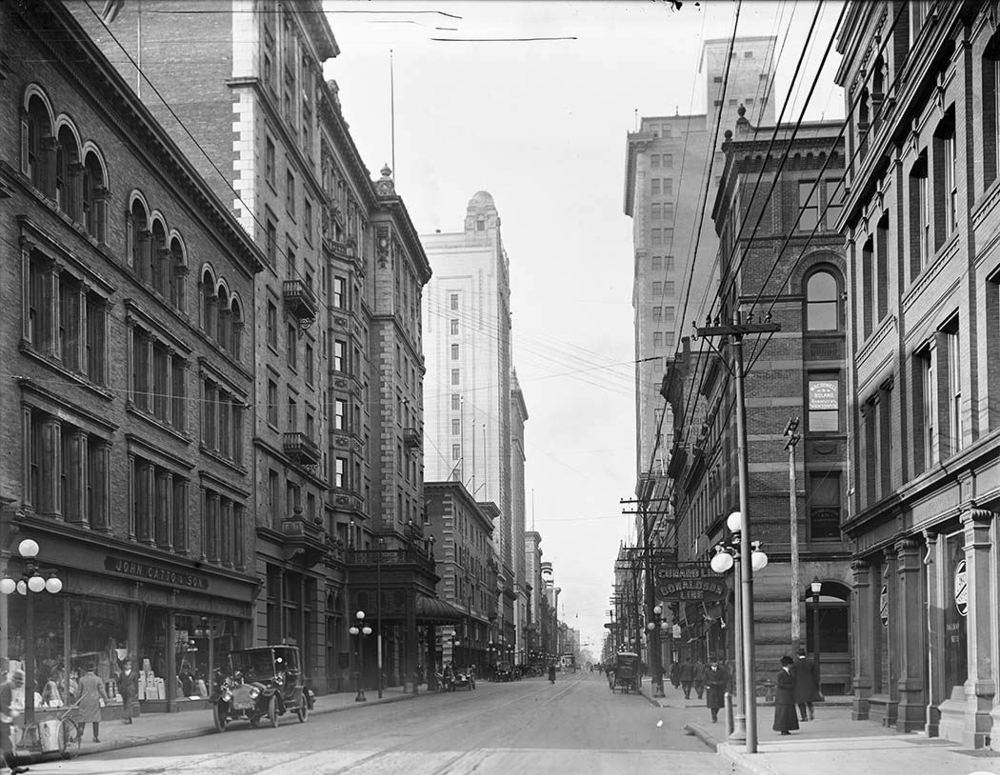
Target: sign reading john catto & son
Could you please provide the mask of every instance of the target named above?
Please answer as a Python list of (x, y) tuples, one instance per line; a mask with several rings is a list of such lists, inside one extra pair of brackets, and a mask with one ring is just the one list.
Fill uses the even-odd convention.
[(654, 575), (657, 597), (664, 602), (677, 601), (695, 601), (714, 602), (724, 599), (728, 593), (725, 581), (712, 571), (707, 562), (678, 562), (658, 565), (654, 571)]
[(182, 572), (158, 565), (135, 561), (110, 555), (105, 558), (104, 566), (105, 570), (139, 580), (193, 589), (204, 590), (208, 588), (209, 582), (207, 578), (198, 574), (187, 572)]

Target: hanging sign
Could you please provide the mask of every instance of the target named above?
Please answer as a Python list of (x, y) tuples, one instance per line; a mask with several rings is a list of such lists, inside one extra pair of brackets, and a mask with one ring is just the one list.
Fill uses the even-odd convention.
[(964, 617), (967, 616), (968, 606), (968, 594), (967, 571), (966, 561), (963, 559), (957, 564), (954, 580), (954, 598), (956, 607), (960, 615)]
[(889, 607), (888, 598), (888, 590), (887, 585), (883, 585), (880, 592), (880, 616), (883, 626), (887, 627), (889, 618), (888, 607)]
[(728, 592), (725, 580), (710, 570), (708, 562), (678, 562), (660, 564), (655, 569), (654, 574), (657, 598), (666, 601), (695, 601), (712, 602), (724, 599)]

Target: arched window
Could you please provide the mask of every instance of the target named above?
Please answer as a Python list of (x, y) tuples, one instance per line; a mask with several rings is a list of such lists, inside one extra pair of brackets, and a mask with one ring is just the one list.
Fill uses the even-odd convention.
[(81, 202), (82, 220), (87, 232), (101, 243), (106, 242), (106, 198), (107, 192), (103, 168), (96, 153), (91, 151), (86, 154), (83, 171), (83, 179), (81, 189)]
[(239, 360), (241, 356), (241, 350), (242, 336), (244, 325), (241, 309), (238, 301), (234, 298), (231, 307), (231, 333), (230, 352), (234, 359)]
[(208, 269), (205, 268), (200, 285), (200, 307), (202, 328), (207, 333), (211, 335), (215, 330), (215, 310), (214, 279)]
[(148, 258), (150, 242), (150, 233), (148, 229), (148, 215), (141, 201), (137, 199), (133, 201), (130, 213), (130, 258), (133, 271), (142, 282), (148, 281)]
[(230, 301), (226, 288), (220, 284), (217, 293), (217, 309), (215, 338), (220, 347), (225, 349), (229, 349), (229, 332), (230, 312), (229, 305)]
[(54, 175), (53, 132), (52, 125), (48, 110), (41, 97), (36, 94), (29, 99), (27, 111), (22, 124), (22, 172), (28, 176), (32, 184), (48, 196), (53, 196)]
[(59, 131), (56, 152), (55, 179), (55, 195), (57, 207), (75, 221), (79, 220), (78, 202), (79, 202), (78, 188), (80, 177), (80, 154), (76, 138), (69, 126), (64, 124)]
[(184, 284), (187, 270), (183, 248), (180, 240), (175, 237), (171, 240), (170, 251), (170, 265), (168, 269), (170, 280), (170, 302), (179, 311), (184, 312), (185, 304)]
[(151, 232), (150, 261), (150, 269), (149, 280), (154, 290), (162, 295), (167, 296), (168, 253), (166, 243), (166, 233), (163, 224), (160, 220), (155, 220)]
[(839, 305), (837, 281), (831, 273), (826, 271), (818, 271), (810, 276), (807, 282), (807, 316), (806, 327), (808, 331), (839, 330)]

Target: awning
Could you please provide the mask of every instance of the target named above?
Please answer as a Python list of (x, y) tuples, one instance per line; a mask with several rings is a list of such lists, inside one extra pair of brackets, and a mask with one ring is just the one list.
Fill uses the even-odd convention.
[(416, 619), (419, 624), (432, 625), (458, 623), (467, 618), (466, 613), (447, 602), (418, 592), (416, 603)]

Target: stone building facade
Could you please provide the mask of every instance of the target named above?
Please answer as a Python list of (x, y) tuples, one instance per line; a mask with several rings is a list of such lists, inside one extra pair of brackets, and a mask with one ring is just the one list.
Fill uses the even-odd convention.
[(254, 553), (253, 421), (255, 337), (254, 282), (266, 259), (233, 215), (60, 1), (0, 7), (0, 214), (0, 430), (0, 517), (6, 573), (17, 577), (24, 567), (12, 545), (31, 537), (40, 547), (39, 562), (63, 581), (60, 594), (34, 593), (34, 632), (28, 632), (24, 596), (0, 597), (0, 658), (27, 662), (29, 680), (40, 687), (59, 668), (82, 669), (93, 663), (100, 677), (111, 682), (126, 654), (145, 672), (141, 699), (145, 710), (175, 710), (186, 703), (198, 680), (209, 683), (226, 650), (252, 644), (255, 605), (260, 591)]
[(839, 30), (838, 50), (844, 55), (836, 80), (844, 87), (848, 119), (849, 190), (840, 223), (847, 239), (849, 305), (850, 517), (843, 527), (856, 544), (853, 569), (855, 677), (854, 716), (877, 719), (904, 731), (919, 729), (975, 747), (1000, 746), (997, 668), (1000, 662), (998, 619), (1000, 544), (1000, 442), (998, 438), (1000, 279), (1000, 175), (997, 91), (1000, 44), (997, 7), (993, 2), (923, 3), (851, 3)]

